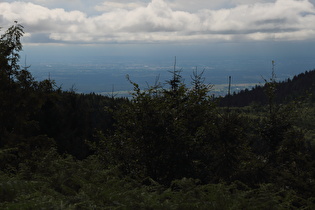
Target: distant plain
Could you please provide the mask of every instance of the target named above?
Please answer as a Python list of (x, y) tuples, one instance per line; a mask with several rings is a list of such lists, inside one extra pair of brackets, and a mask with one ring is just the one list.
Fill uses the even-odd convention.
[[(146, 61), (145, 58), (126, 58), (122, 57), (111, 60), (108, 58), (99, 59), (87, 58), (85, 60), (79, 59), (68, 62), (58, 62), (58, 60), (45, 62), (38, 61), (33, 63), (29, 63), (31, 72), (37, 81), (49, 78), (55, 80), (56, 84), (64, 90), (75, 90), (76, 92), (87, 93), (94, 92), (100, 94), (109, 95), (114, 94), (118, 96), (128, 96), (130, 92), (133, 88), (126, 78), (128, 74), (131, 80), (137, 83), (144, 89), (151, 85), (153, 85), (158, 81), (162, 86), (166, 87), (165, 81), (171, 77), (170, 71), (174, 70), (174, 58), (170, 57), (169, 60)], [(183, 81), (189, 86), (191, 83), (191, 76), (196, 69), (199, 73), (204, 72), (205, 83), (214, 85), (212, 92), (216, 95), (224, 95), (227, 93), (228, 77), (232, 76), (232, 92), (237, 92), (246, 88), (250, 89), (252, 86), (263, 84), (265, 79), (269, 78), (272, 70), (271, 61), (265, 60), (252, 60), (244, 61), (235, 59), (210, 61), (210, 59), (202, 61), (184, 60), (177, 58), (176, 69), (182, 70)], [(278, 81), (284, 80), (307, 70), (311, 70), (310, 66), (301, 67), (298, 61), (291, 61), (289, 62), (283, 61), (277, 62), (275, 69)]]

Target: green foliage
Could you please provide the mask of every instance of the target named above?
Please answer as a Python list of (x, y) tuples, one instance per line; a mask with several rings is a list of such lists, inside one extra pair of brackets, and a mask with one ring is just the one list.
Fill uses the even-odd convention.
[(45, 104), (41, 108), (37, 116), (42, 132), (46, 134), (51, 138), (55, 139), (59, 153), (67, 153), (73, 155), (77, 158), (82, 159), (88, 156), (91, 152), (86, 143), (87, 140), (94, 142), (96, 130), (101, 131), (106, 134), (112, 132), (114, 120), (113, 119), (112, 114), (109, 110), (114, 110), (128, 100), (124, 99), (119, 99), (111, 98), (91, 93), (92, 94), (77, 94), (69, 91), (67, 92), (62, 92), (57, 94), (53, 97), (49, 97)]
[(9, 80), (14, 80), (20, 68), (18, 64), (19, 58), (20, 58), (19, 53), (22, 49), (22, 45), (20, 41), (20, 38), (24, 35), (23, 26), (19, 24), (15, 20), (15, 24), (8, 29), (5, 34), (1, 35), (0, 40), (0, 68), (1, 72), (4, 72), (8, 75), (6, 75)]
[[(42, 82), (39, 83), (35, 81), (30, 73), (25, 69), (21, 70), (18, 64), (19, 58), (19, 52), (23, 49), (20, 40), (24, 32), (22, 26), (16, 23), (11, 27), (1, 36), (0, 43), (1, 50), (0, 53), (0, 75), (0, 96), (1, 100), (0, 107), (0, 132), (1, 170), (14, 173), (21, 167), (27, 167), (31, 174), (36, 165), (37, 158), (41, 158), (44, 153), (54, 146), (54, 141), (41, 133), (39, 123), (34, 116), (38, 113), (45, 101), (50, 95), (44, 92), (40, 88)], [(54, 83), (49, 81), (51, 87)]]
[(138, 85), (132, 82), (134, 86), (133, 98), (130, 103), (126, 103), (121, 109), (114, 113), (116, 124), (114, 135), (102, 139), (99, 150), (105, 165), (120, 165), (126, 174), (133, 174), (137, 176), (148, 176), (164, 184), (170, 184), (172, 180), (187, 177), (197, 178), (207, 182), (221, 179), (231, 180), (241, 166), (241, 160), (247, 159), (250, 152), (243, 131), (242, 118), (238, 115), (222, 113), (216, 107), (213, 98), (209, 97), (209, 92), (213, 86), (203, 84), (202, 75), (194, 71), (193, 88), (188, 88), (180, 79), (179, 71), (174, 70), (172, 78), (168, 83), (171, 87), (167, 89), (154, 86), (145, 91), (141, 91)]
[(32, 209), (36, 208), (63, 209), (264, 209), (311, 208), (312, 206), (312, 200), (302, 198), (298, 196), (290, 189), (280, 189), (276, 186), (272, 184), (264, 184), (254, 189), (252, 189), (240, 182), (234, 182), (230, 185), (226, 184), (207, 184), (201, 185), (200, 181), (193, 179), (184, 178), (180, 180), (174, 180), (168, 189), (151, 180), (145, 179), (140, 181), (123, 176), (116, 167), (110, 170), (103, 168), (95, 158), (91, 157), (83, 161), (76, 161), (68, 157), (64, 158), (55, 155), (51, 153), (46, 157), (45, 164), (49, 163), (46, 167), (50, 173), (39, 173), (30, 181), (21, 180), (17, 177), (11, 177), (1, 174), (1, 196), (0, 207), (3, 209)]
[(108, 148), (115, 148), (116, 152), (112, 155), (114, 160), (121, 160), (124, 167), (127, 173), (140, 173), (136, 170), (141, 170), (144, 175), (157, 179), (163, 182), (169, 182), (175, 178), (180, 178), (189, 173), (193, 173), (194, 162), (197, 154), (197, 149), (199, 149), (205, 140), (201, 138), (206, 135), (207, 128), (202, 127), (214, 124), (208, 121), (212, 119), (212, 114), (210, 108), (214, 104), (205, 98), (208, 91), (206, 86), (199, 90), (199, 96), (192, 90), (187, 89), (180, 81), (180, 76), (174, 71), (173, 79), (168, 83), (171, 85), (170, 89), (165, 89), (157, 87), (153, 87), (145, 91), (141, 91), (137, 84), (133, 83), (135, 91), (132, 101), (124, 106), (121, 110), (115, 113), (116, 125), (116, 133), (107, 140)]

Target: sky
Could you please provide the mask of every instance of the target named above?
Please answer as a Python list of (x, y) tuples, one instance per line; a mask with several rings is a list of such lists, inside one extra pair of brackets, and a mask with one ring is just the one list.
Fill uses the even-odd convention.
[[(167, 60), (171, 67), (177, 55), (178, 65), (190, 59), (192, 66), (207, 66), (211, 62), (215, 62), (227, 68), (243, 69), (246, 63), (255, 63), (262, 66), (249, 65), (246, 69), (251, 69), (261, 75), (261, 68), (270, 71), (271, 60), (275, 60), (277, 64), (277, 69), (284, 77), (297, 74), (315, 68), (315, 0), (170, 0), (52, 0), (6, 1), (0, 0), (0, 34), (4, 33), (6, 29), (16, 21), (24, 26), (25, 35), (22, 39), (27, 62), (32, 65), (47, 62), (80, 62), (86, 64), (98, 56), (139, 57), (154, 60)], [(108, 58), (106, 62), (112, 62)]]
[(237, 43), (254, 42), (296, 42), (300, 41), (313, 42), (315, 35), (315, 0), (193, 0), (118, 0), (114, 1), (94, 0), (54, 0), (6, 1), (0, 1), (0, 26), (6, 28), (16, 20), (25, 27), (25, 36), (23, 41), (27, 44), (79, 44), (83, 45), (116, 44), (195, 44), (231, 42)]
[[(0, 34), (4, 33), (6, 29), (16, 21), (24, 26), (25, 33), (22, 42), (24, 46), (25, 61), (27, 56), (27, 63), (31, 65), (30, 71), (36, 73), (36, 68), (47, 77), (48, 73), (64, 84), (69, 83), (68, 86), (85, 82), (73, 80), (78, 72), (66, 75), (62, 70), (59, 75), (50, 68), (52, 63), (65, 64), (80, 63), (84, 66), (88, 66), (94, 62), (103, 62), (106, 67), (112, 62), (126, 63), (131, 66), (151, 65), (154, 60), (154, 65), (168, 66), (172, 67), (176, 55), (177, 64), (186, 68), (205, 67), (209, 70), (209, 81), (221, 73), (221, 82), (226, 83), (226, 74), (232, 75), (236, 83), (243, 83), (248, 76), (248, 82), (257, 83), (266, 72), (270, 72), (272, 59), (276, 61), (277, 76), (281, 79), (291, 77), (302, 72), (315, 68), (315, 0), (181, 0), (31, 0), (27, 1), (17, 0), (0, 1)], [(103, 78), (99, 75), (94, 75), (86, 91), (94, 91), (92, 87), (98, 78), (102, 84)], [(138, 74), (143, 77), (144, 82), (152, 72)], [(212, 69), (222, 69), (223, 73), (219, 72), (212, 73)], [(123, 71), (125, 75), (132, 72)], [(126, 77), (121, 76), (121, 82)], [(129, 62), (138, 62), (136, 65)], [(125, 64), (123, 68), (129, 68)]]

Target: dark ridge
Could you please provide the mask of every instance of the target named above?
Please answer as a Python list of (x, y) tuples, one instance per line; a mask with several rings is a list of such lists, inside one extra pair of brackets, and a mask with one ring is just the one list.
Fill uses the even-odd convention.
[[(275, 101), (277, 103), (286, 103), (301, 97), (306, 97), (311, 99), (311, 101), (315, 101), (315, 69), (313, 70), (307, 71), (296, 76), (291, 79), (287, 79), (281, 82), (276, 82)], [(223, 97), (220, 102), (220, 105), (223, 106), (242, 107), (254, 104), (266, 105), (268, 102), (266, 91), (266, 84), (262, 86), (257, 85), (250, 90), (246, 89), (241, 91), (238, 93), (233, 93), (232, 95)]]

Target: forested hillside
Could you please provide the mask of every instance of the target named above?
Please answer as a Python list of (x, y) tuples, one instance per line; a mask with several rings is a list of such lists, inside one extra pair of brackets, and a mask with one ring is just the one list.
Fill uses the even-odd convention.
[[(276, 82), (275, 99), (275, 103), (287, 103), (297, 99), (299, 100), (302, 98), (310, 100), (313, 102), (315, 101), (315, 70), (310, 70), (293, 77), (292, 79), (288, 79), (283, 81)], [(259, 104), (264, 105), (268, 104), (268, 97), (266, 93), (267, 89), (266, 85), (262, 86), (257, 86), (248, 91), (248, 89), (242, 90), (238, 93), (233, 93), (232, 95), (224, 97), (220, 102), (222, 106), (235, 106), (240, 107), (247, 106), (251, 104)]]
[[(315, 152), (313, 130), (315, 112), (312, 100), (297, 100), (300, 93), (284, 99), (287, 103), (279, 104), (276, 97), (278, 88), (282, 84), (267, 80), (264, 90), (266, 102), (241, 108), (230, 106), (220, 107), (218, 99), (211, 97), (212, 85), (204, 84), (203, 74), (196, 71), (192, 73), (193, 82), (188, 87), (181, 78), (181, 73), (175, 65), (166, 87), (156, 84), (145, 90), (141, 90), (137, 84), (127, 77), (134, 87), (132, 99), (108, 97), (94, 94), (78, 94), (73, 91), (63, 91), (51, 80), (35, 81), (27, 68), (18, 66), (19, 52), (23, 49), (20, 40), (23, 34), (23, 27), (16, 23), (1, 36), (0, 47), (0, 209), (299, 209), (315, 209)], [(299, 90), (303, 92), (311, 87), (302, 86)]]

